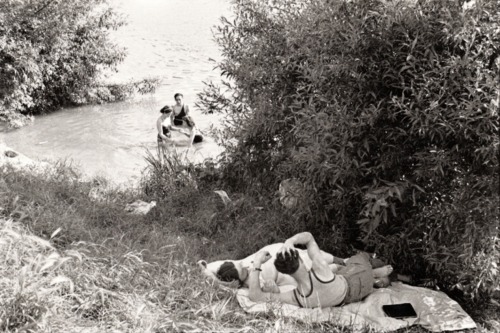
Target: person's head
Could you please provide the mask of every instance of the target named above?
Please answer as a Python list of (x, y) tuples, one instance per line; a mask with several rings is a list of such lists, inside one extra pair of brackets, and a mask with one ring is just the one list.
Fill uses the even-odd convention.
[(160, 113), (165, 114), (169, 114), (173, 111), (171, 107), (167, 105), (168, 106), (164, 106), (160, 111)]
[[(244, 268), (240, 268), (241, 273), (234, 274), (234, 272), (231, 268), (232, 264), (238, 273), (237, 267), (241, 267), (242, 265), (239, 261), (229, 260), (220, 260), (208, 263), (204, 260), (199, 260), (197, 263), (203, 274), (207, 277), (213, 280), (222, 285), (230, 287), (240, 287), (242, 285), (242, 281), (246, 280), (248, 276), (248, 270)], [(239, 285), (235, 286), (233, 282), (237, 281)], [(220, 268), (225, 264), (224, 268)], [(223, 278), (224, 280), (220, 279)]]
[(274, 264), (277, 271), (283, 274), (288, 274), (290, 275), (294, 273), (299, 269), (300, 263), (300, 259), (298, 251), (296, 249), (292, 249), (284, 253), (281, 252), (277, 253), (276, 258)]
[(183, 95), (180, 93), (176, 93), (174, 96), (174, 98), (177, 104), (180, 105), (182, 104), (183, 99)]
[(240, 265), (229, 261), (225, 261), (219, 268), (216, 273), (218, 279), (224, 282), (229, 282), (238, 281), (241, 286), (248, 276), (248, 270)]

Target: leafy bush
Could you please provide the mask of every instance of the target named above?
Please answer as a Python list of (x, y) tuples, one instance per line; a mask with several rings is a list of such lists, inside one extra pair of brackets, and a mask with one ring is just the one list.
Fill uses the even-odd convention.
[(90, 0), (50, 1), (40, 2), (24, 0), (18, 1), (7, 0), (0, 3), (0, 119), (21, 125), (22, 115), (37, 114), (53, 110), (66, 105), (113, 101), (118, 99), (122, 99), (133, 89), (139, 90), (152, 89), (156, 86), (156, 79), (147, 79), (142, 82), (107, 87), (98, 82), (103, 70), (113, 70), (117, 64), (124, 59), (125, 52), (108, 39), (109, 32), (123, 25), (123, 21), (113, 12), (107, 0)]
[(469, 297), (492, 293), (499, 286), (500, 274), (496, 265), (500, 260), (499, 227), (498, 122), (500, 49), (499, 16), (495, 1), (478, 1), (470, 8), (457, 1), (436, 0), (423, 2), (337, 1), (312, 0), (300, 3), (290, 0), (252, 1), (236, 0), (234, 21), (223, 20), (215, 35), (225, 58), (219, 65), (226, 78), (225, 91), (209, 86), (200, 100), (204, 107), (229, 113), (231, 126), (225, 133), (226, 153), (221, 165), (225, 183), (235, 189), (244, 188), (250, 193), (271, 196), (283, 179), (294, 178), (301, 180), (304, 188), (296, 214), (326, 240), (332, 231), (342, 234), (347, 243), (362, 241), (361, 246), (367, 246), (388, 258), (399, 268), (427, 278), (437, 278), (445, 287), (462, 289)]

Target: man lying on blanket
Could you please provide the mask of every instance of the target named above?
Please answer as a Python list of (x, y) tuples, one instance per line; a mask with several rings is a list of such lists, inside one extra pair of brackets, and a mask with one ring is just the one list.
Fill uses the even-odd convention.
[[(253, 254), (241, 260), (221, 260), (209, 263), (203, 260), (199, 260), (198, 264), (206, 276), (220, 284), (235, 288), (249, 286), (249, 271), (253, 266), (256, 254)], [(280, 291), (290, 290), (297, 287), (297, 282), (291, 275), (279, 273), (274, 264), (274, 260), (268, 260), (261, 265), (261, 273), (259, 279), (261, 283), (262, 291), (278, 293)], [(339, 258), (320, 250), (320, 255), (327, 264), (332, 273), (335, 273), (344, 267), (346, 263), (346, 259)], [(272, 258), (276, 258), (276, 255), (281, 252), (285, 244), (283, 243), (277, 243), (263, 247), (259, 252), (269, 253)], [(295, 249), (300, 257), (303, 264), (309, 269), (313, 265), (307, 250)], [(386, 286), (390, 283), (388, 278), (377, 278), (375, 286), (379, 287)], [(379, 260), (375, 259), (371, 262), (374, 267), (379, 267), (384, 264)]]
[[(243, 287), (249, 287), (248, 283), (249, 271), (252, 267), (256, 253), (240, 260), (221, 260), (208, 263), (203, 260), (198, 261), (199, 266), (207, 277), (222, 285), (234, 288)], [(296, 282), (291, 276), (284, 274), (278, 272), (274, 265), (274, 260), (270, 260), (261, 265), (262, 271), (260, 277), (264, 291), (277, 291), (278, 287), (288, 286), (290, 290), (297, 286)], [(321, 250), (321, 254), (330, 267), (333, 272), (336, 272), (341, 265), (345, 265), (344, 259), (338, 258)], [(276, 243), (263, 247), (260, 251), (270, 253), (271, 257), (275, 258), (277, 253), (282, 249), (285, 243)], [(297, 249), (298, 252), (306, 266), (311, 267), (311, 260), (305, 250)]]

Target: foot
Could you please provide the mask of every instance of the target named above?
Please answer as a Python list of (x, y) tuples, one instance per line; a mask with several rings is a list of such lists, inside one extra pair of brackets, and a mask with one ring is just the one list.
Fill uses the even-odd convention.
[(376, 288), (383, 288), (389, 286), (391, 282), (390, 281), (389, 277), (383, 277), (375, 279), (374, 286)]
[(378, 278), (387, 277), (393, 272), (393, 268), (391, 265), (387, 265), (374, 269), (373, 270), (373, 274), (374, 278)]

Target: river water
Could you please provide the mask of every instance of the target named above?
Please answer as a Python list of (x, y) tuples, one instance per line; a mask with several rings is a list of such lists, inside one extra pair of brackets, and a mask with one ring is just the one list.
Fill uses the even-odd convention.
[[(231, 17), (230, 0), (113, 0), (116, 10), (127, 18), (128, 24), (112, 35), (118, 44), (127, 48), (128, 56), (119, 67), (119, 71), (108, 78), (109, 82), (124, 82), (150, 77), (160, 77), (161, 83), (155, 94), (136, 97), (128, 101), (103, 105), (67, 108), (45, 116), (38, 116), (32, 124), (17, 130), (0, 132), (0, 142), (34, 159), (45, 160), (67, 160), (89, 176), (102, 176), (119, 185), (137, 183), (146, 164), (145, 158), (147, 151), (156, 152), (156, 122), (161, 106), (174, 103), (173, 94), (183, 92), (185, 103), (190, 106), (198, 127), (206, 133), (211, 126), (220, 124), (220, 119), (213, 115), (205, 115), (194, 107), (196, 96), (203, 88), (203, 81), (219, 81), (221, 76), (210, 59), (220, 60), (220, 52), (213, 38), (211, 30), (219, 21), (221, 16)], [(222, 150), (209, 136), (188, 153), (190, 161), (200, 162), (207, 157), (214, 157)]]

